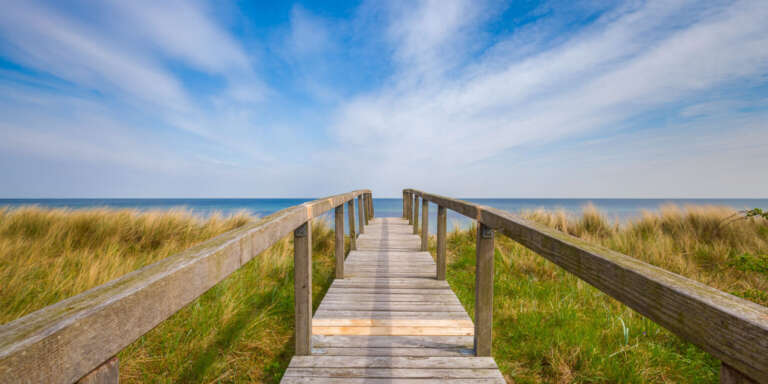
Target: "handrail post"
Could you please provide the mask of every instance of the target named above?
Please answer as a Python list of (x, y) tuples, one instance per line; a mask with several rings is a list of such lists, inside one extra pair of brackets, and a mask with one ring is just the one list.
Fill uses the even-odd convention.
[(335, 208), (335, 224), (334, 228), (335, 236), (335, 252), (336, 264), (335, 275), (336, 279), (344, 279), (344, 208), (343, 203)]
[(354, 203), (354, 198), (348, 202), (348, 213), (349, 227), (350, 247), (350, 251), (357, 249), (356, 244), (355, 222)]
[(476, 251), (476, 277), (475, 300), (475, 321), (474, 344), (476, 356), (491, 356), (492, 333), (493, 296), (494, 233), (493, 229), (478, 221)]
[(757, 382), (753, 380), (734, 368), (730, 366), (725, 363), (721, 362), (720, 379), (720, 384), (757, 384)]
[(407, 209), (407, 213), (406, 213), (409, 225), (413, 225), (413, 213), (412, 209), (413, 201), (413, 194), (411, 193), (407, 193), (406, 196), (407, 200), (406, 203)]
[(77, 384), (119, 384), (119, 361), (117, 356), (115, 356), (103, 363), (92, 371), (77, 381)]
[(311, 355), (312, 304), (312, 255), (311, 226), (309, 222), (305, 222), (294, 231), (294, 279), (295, 301), (295, 338), (296, 342), (295, 355)]
[(403, 190), (402, 197), (402, 218), (407, 218), (407, 209), (406, 205), (407, 197), (407, 193), (404, 191)]
[(446, 260), (446, 247), (447, 243), (446, 232), (446, 225), (447, 215), (446, 208), (442, 206), (438, 206), (437, 219), (437, 249), (436, 253), (437, 269), (437, 280), (446, 280), (446, 271), (447, 267)]
[(413, 218), (413, 234), (418, 234), (419, 222), (418, 224), (419, 218), (419, 196), (415, 194), (414, 198), (413, 209), (414, 209)]
[(428, 227), (429, 229), (428, 222), (428, 205), (429, 201), (426, 199), (422, 199), (422, 217), (421, 240), (421, 251), (428, 251)]
[(369, 212), (368, 195), (363, 193), (360, 197), (360, 198), (362, 205), (363, 221), (365, 226), (366, 225), (367, 227), (369, 220)]
[(358, 210), (359, 232), (360, 236), (361, 235), (365, 233), (365, 228), (364, 210), (363, 206), (362, 197), (359, 196), (357, 199)]
[(369, 213), (370, 211), (370, 219), (373, 220), (375, 215), (374, 204), (372, 193), (370, 193), (369, 196), (369, 200), (370, 208)]

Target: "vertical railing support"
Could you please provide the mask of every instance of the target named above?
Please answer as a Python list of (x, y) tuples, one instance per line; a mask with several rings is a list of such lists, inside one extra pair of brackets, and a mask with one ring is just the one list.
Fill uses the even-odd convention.
[(413, 234), (418, 234), (419, 223), (419, 196), (415, 195), (414, 197), (413, 210), (414, 210), (413, 215)]
[(369, 195), (369, 206), (370, 220), (373, 220), (375, 215), (374, 204), (372, 193), (370, 194)]
[(362, 199), (363, 198), (359, 196), (357, 199), (358, 210), (359, 232), (361, 235), (365, 233), (365, 230), (364, 225), (365, 227), (364, 211)]
[(404, 192), (402, 194), (402, 218), (405, 219), (407, 218), (407, 194), (408, 193)]
[(475, 321), (474, 344), (476, 356), (491, 356), (492, 334), (493, 297), (494, 237), (494, 230), (482, 223), (478, 223), (476, 250), (476, 277), (475, 300)]
[[(370, 215), (368, 201), (369, 199), (367, 194), (361, 194), (360, 197), (362, 204), (363, 221), (365, 226), (367, 226), (369, 221), (369, 213)], [(363, 228), (363, 226), (360, 227)]]
[(720, 379), (720, 384), (757, 384), (757, 382), (753, 380), (734, 368), (726, 364), (721, 362)]
[(294, 264), (295, 316), (295, 338), (296, 342), (295, 351), (295, 355), (311, 355), (312, 305), (312, 255), (311, 226), (309, 222), (305, 222), (294, 231)]
[(345, 257), (344, 246), (344, 209), (343, 203), (335, 208), (335, 224), (334, 228), (335, 236), (335, 252), (336, 264), (335, 275), (336, 279), (344, 279), (344, 261)]
[(348, 213), (349, 227), (350, 247), (350, 251), (357, 249), (356, 244), (355, 222), (354, 203), (354, 198), (347, 203)]
[(406, 203), (407, 209), (407, 213), (406, 213), (409, 224), (409, 225), (413, 225), (413, 214), (412, 210), (413, 200), (413, 196), (411, 193), (407, 193), (406, 196), (407, 200)]
[(421, 240), (421, 251), (428, 251), (428, 213), (429, 201), (426, 199), (422, 199), (422, 217)]
[(447, 215), (446, 208), (442, 206), (438, 206), (437, 219), (437, 242), (436, 246), (437, 280), (445, 280), (447, 267), (446, 260), (446, 248), (447, 242), (446, 233)]
[(119, 384), (119, 359), (115, 356), (103, 363), (85, 376), (78, 380), (77, 384)]

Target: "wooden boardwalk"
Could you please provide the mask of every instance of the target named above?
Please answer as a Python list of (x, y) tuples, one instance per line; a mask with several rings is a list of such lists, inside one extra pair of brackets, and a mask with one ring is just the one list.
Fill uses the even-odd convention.
[(351, 251), (344, 263), (344, 279), (335, 280), (315, 313), (312, 323), (312, 356), (294, 356), (281, 383), (505, 383), (492, 357), (475, 357), (473, 347), (474, 325), (447, 282), (436, 280), (436, 265), (429, 253), (420, 251), (421, 239), (413, 231), (407, 220), (399, 218), (378, 218), (371, 220), (357, 240), (357, 250)]

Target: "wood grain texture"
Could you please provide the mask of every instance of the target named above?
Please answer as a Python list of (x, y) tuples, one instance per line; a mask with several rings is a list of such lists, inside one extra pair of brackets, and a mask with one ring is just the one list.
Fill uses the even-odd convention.
[(429, 209), (428, 200), (422, 200), (422, 215), (421, 238), (421, 242), (420, 251), (428, 251), (428, 230), (429, 228), (428, 223), (429, 215), (428, 213)]
[[(348, 255), (345, 262), (345, 280), (334, 280), (313, 317), (312, 356), (295, 356), (281, 382), (344, 382), (349, 379), (355, 382), (452, 382), (503, 382), (500, 372), (490, 357), (475, 358), (474, 341), (475, 326), (446, 281), (435, 280), (436, 266), (430, 252), (420, 251), (421, 237), (414, 233), (406, 218), (375, 218), (366, 228), (366, 232), (358, 237), (358, 249)], [(422, 228), (428, 228), (428, 223), (424, 222)]]
[(363, 208), (362, 195), (357, 198), (358, 219), (359, 229), (359, 234), (361, 235), (365, 233), (365, 227), (364, 212)]
[(369, 191), (360, 190), (313, 201), (279, 211), (259, 221), (229, 232), (95, 288), (0, 326), (0, 377), (13, 377), (17, 383), (71, 383), (78, 380), (199, 296), (273, 244), (288, 235), (301, 224)]
[(79, 384), (119, 384), (119, 361), (117, 357), (112, 357), (82, 378), (76, 382)]
[(442, 206), (438, 206), (437, 219), (437, 233), (436, 256), (436, 263), (437, 273), (436, 278), (439, 280), (446, 280), (447, 264), (446, 256), (447, 238), (447, 221), (447, 212), (446, 208)]
[(335, 221), (334, 220), (335, 250), (335, 259), (336, 263), (335, 272), (335, 279), (344, 279), (344, 262), (345, 258), (344, 241), (344, 208), (343, 204), (336, 207), (334, 215)]
[(295, 355), (307, 355), (311, 354), (312, 313), (312, 251), (311, 226), (309, 222), (306, 222), (294, 231), (294, 281), (295, 303)]
[(413, 205), (413, 234), (418, 234), (419, 224), (419, 197), (415, 195)]
[(494, 243), (494, 231), (489, 227), (480, 222), (477, 229), (476, 245), (475, 320), (475, 338), (474, 342), (475, 350), (477, 356), (491, 356), (492, 344), (493, 291)]
[(693, 343), (756, 382), (768, 384), (768, 308), (734, 296), (698, 282), (646, 263), (634, 258), (523, 219), (509, 212), (438, 195), (407, 189), (406, 191), (448, 208), (497, 230), (532, 250), (683, 338)]
[(348, 211), (349, 229), (350, 247), (350, 251), (357, 249), (356, 243), (355, 222), (354, 204), (354, 200), (350, 200), (347, 204)]

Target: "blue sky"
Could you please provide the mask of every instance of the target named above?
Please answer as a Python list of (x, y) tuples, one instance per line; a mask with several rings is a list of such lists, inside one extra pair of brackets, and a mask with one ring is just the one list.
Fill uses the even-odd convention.
[(473, 197), (767, 197), (768, 191), (768, 1), (485, 1), (481, 0), (276, 2), (272, 1), (22, 1), (3, 1), (0, 30), (0, 197), (303, 197), (328, 195), (358, 188), (371, 188), (376, 196), (399, 196), (401, 188), (412, 187), (449, 195)]

